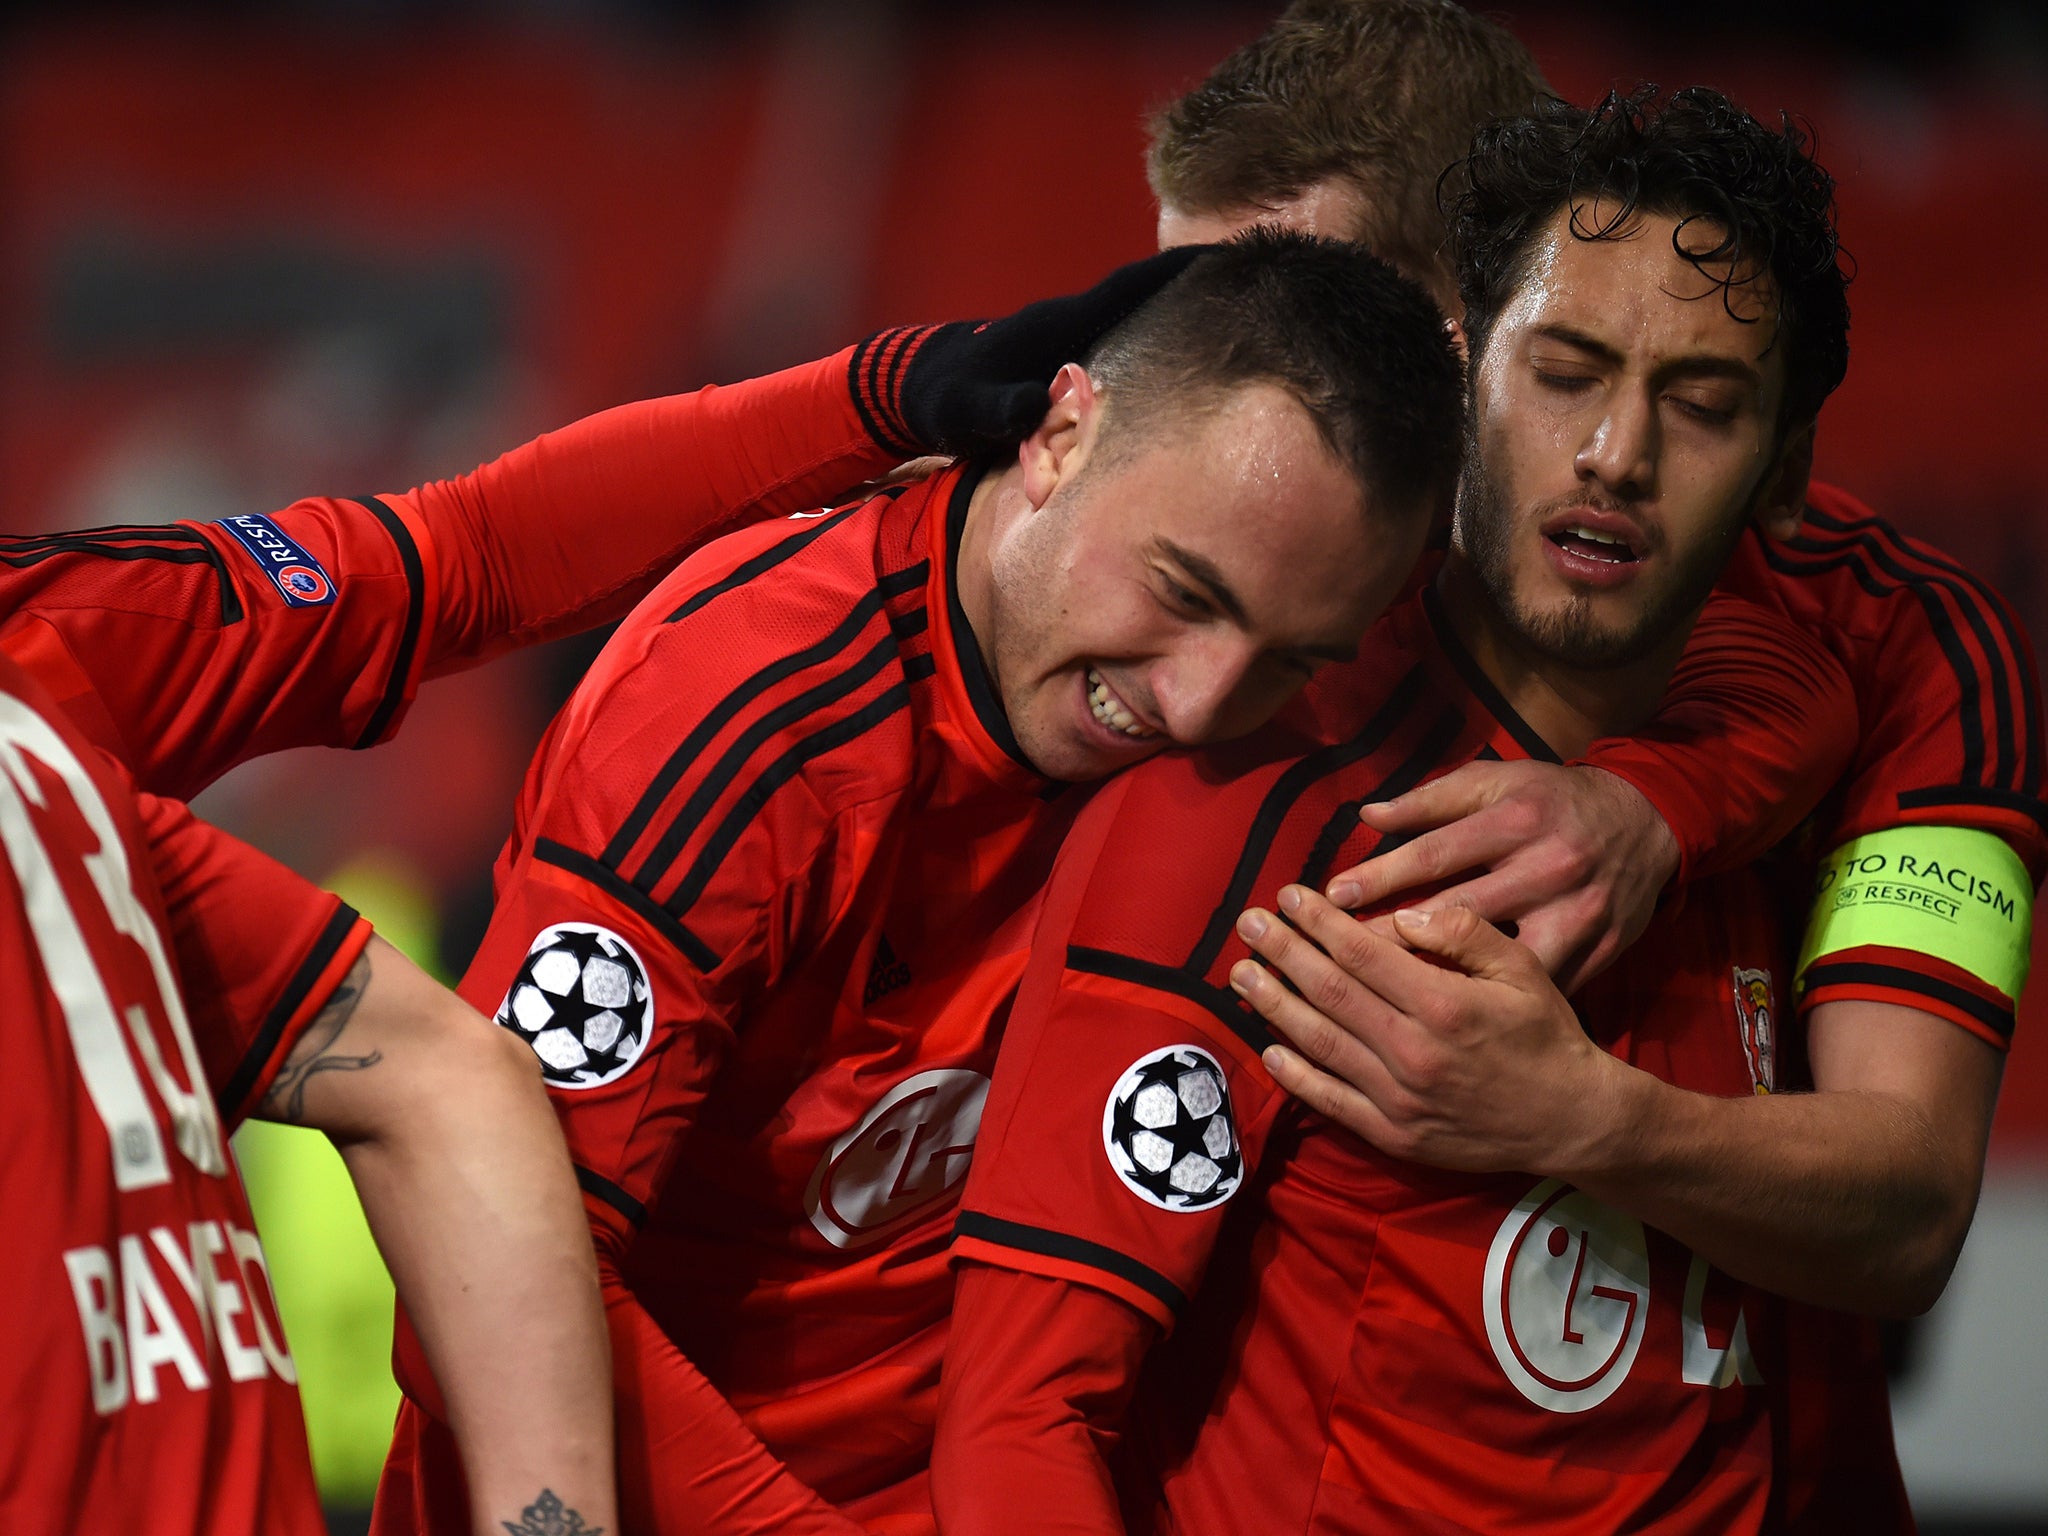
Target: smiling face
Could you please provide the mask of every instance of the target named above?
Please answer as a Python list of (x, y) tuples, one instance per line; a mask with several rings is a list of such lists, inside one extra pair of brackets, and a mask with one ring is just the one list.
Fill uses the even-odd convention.
[[(1708, 594), (1748, 520), (1779, 527), (1798, 516), (1811, 440), (1810, 428), (1782, 441), (1777, 422), (1785, 382), (1775, 298), (1768, 278), (1725, 288), (1673, 249), (1674, 217), (1644, 213), (1619, 239), (1575, 239), (1562, 209), (1530, 250), (1527, 274), (1491, 328), (1473, 379), (1473, 408), (1454, 541), (1498, 615), (1528, 651), (1572, 667), (1600, 670), (1634, 661), (1683, 630)], [(1709, 248), (1719, 232), (1696, 224), (1681, 236), (1690, 248)], [(1581, 224), (1602, 222), (1592, 209)]]
[(1366, 628), (1396, 592), (1420, 553), (1425, 516), (1391, 516), (1369, 507), (1354, 477), (1321, 440), (1305, 410), (1280, 388), (1261, 384), (1234, 389), (1201, 408), (1113, 428), (1114, 442), (1102, 439), (1103, 411), (1083, 377), (1056, 401), (1049, 427), (1023, 449), (1016, 507), (988, 542), (989, 598), (976, 628), (1013, 731), (1026, 756), (1050, 778), (1073, 781), (1098, 779), (1164, 749), (1240, 736), (1268, 720), (1322, 662), (1352, 658)]

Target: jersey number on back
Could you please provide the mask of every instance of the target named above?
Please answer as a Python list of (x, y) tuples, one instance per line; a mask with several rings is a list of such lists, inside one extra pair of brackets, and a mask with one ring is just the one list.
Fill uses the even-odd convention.
[[(227, 1173), (220, 1126), (157, 926), (136, 891), (125, 845), (98, 788), (67, 744), (41, 716), (17, 698), (0, 693), (0, 843), (20, 885), (25, 911), (52, 991), (60, 1005), (86, 1090), (109, 1135), (116, 1188), (127, 1191), (165, 1184), (172, 1177), (158, 1119), (142, 1082), (145, 1071), (165, 1109), (178, 1150), (198, 1171), (219, 1177)], [(138, 1003), (118, 1009), (85, 934), (87, 923), (133, 940), (147, 956), (160, 1006), (192, 1090), (183, 1088), (168, 1069), (149, 1011)], [(36, 763), (60, 780), (99, 847), (81, 857), (100, 910), (76, 912), (30, 809), (49, 810)]]

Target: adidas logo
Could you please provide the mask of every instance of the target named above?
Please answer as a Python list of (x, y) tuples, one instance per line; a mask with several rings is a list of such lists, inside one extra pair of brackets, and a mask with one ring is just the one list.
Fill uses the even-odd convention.
[(885, 935), (880, 938), (863, 994), (863, 1006), (872, 1006), (881, 998), (908, 985), (912, 979), (910, 969), (898, 958)]

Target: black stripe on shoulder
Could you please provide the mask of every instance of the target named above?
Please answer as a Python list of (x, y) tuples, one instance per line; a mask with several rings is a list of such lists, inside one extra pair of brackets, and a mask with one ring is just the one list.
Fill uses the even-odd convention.
[(1991, 808), (2012, 811), (2029, 818), (2048, 833), (2048, 807), (2037, 795), (2010, 791), (1958, 786), (1928, 788), (1902, 792), (1896, 797), (1900, 811), (1938, 809), (1952, 807)]
[(884, 576), (875, 589), (865, 594), (826, 636), (759, 669), (704, 715), (657, 772), (604, 850), (604, 861), (618, 867), (650, 824), (662, 803), (722, 729), (751, 702), (793, 674), (830, 660), (851, 644), (881, 609), (885, 598), (918, 589), (929, 576), (928, 559)]
[(1117, 952), (1070, 944), (1066, 958), (1066, 968), (1079, 973), (1097, 975), (1180, 996), (1204, 1008), (1255, 1052), (1261, 1053), (1274, 1041), (1262, 1020), (1229, 989), (1209, 983), (1203, 974), (1138, 959)]
[(1398, 682), (1386, 701), (1354, 738), (1305, 755), (1286, 769), (1267, 792), (1253, 820), (1229, 884), (1188, 958), (1184, 968), (1196, 976), (1206, 975), (1233, 930), (1237, 916), (1249, 902), (1252, 887), (1266, 861), (1273, 842), (1296, 802), (1317, 782), (1378, 750), (1415, 708), (1422, 695), (1426, 674), (1418, 664)]
[(0, 538), (0, 562), (17, 569), (26, 569), (52, 558), (73, 555), (121, 561), (151, 561), (171, 564), (210, 565), (214, 571), (224, 626), (241, 622), (246, 615), (220, 551), (195, 529), (165, 525), (131, 527), (119, 526), (81, 531), (74, 534), (40, 535)]
[(1867, 594), (1885, 598), (1903, 589), (1912, 590), (1960, 688), (1958, 714), (1963, 736), (1963, 776), (1981, 784), (1985, 772), (1986, 747), (1980, 679), (1940, 594), (1927, 587), (1907, 588), (1905, 583), (1885, 578), (1861, 546), (1838, 547), (1814, 545), (1813, 541), (1764, 541), (1766, 563), (1781, 574), (1796, 577), (1820, 575), (1847, 569)]
[[(1416, 750), (1385, 779), (1368, 792), (1341, 804), (1330, 816), (1305, 861), (1296, 883), (1319, 890), (1328, 878), (1338, 851), (1359, 825), (1359, 812), (1365, 804), (1396, 797), (1413, 788), (1442, 763), (1446, 754), (1464, 731), (1464, 718), (1457, 710), (1448, 710), (1436, 720)], [(1419, 833), (1392, 834), (1378, 841), (1367, 858), (1376, 858), (1413, 840)]]
[(1110, 1247), (1071, 1235), (964, 1210), (956, 1219), (955, 1234), (1004, 1247), (1084, 1265), (1131, 1283), (1161, 1301), (1176, 1316), (1185, 1309), (1187, 1295), (1165, 1275)]
[(635, 1199), (615, 1183), (578, 1164), (573, 1166), (578, 1184), (587, 1193), (617, 1211), (636, 1227), (644, 1221), (646, 1209), (643, 1203)]
[(397, 547), (409, 591), (406, 615), (397, 650), (383, 696), (355, 746), (359, 749), (377, 744), (389, 728), (391, 720), (403, 703), (414, 657), (420, 638), (426, 597), (423, 564), (417, 545), (403, 521), (377, 497), (352, 498), (376, 516)]
[[(2030, 649), (2007, 605), (1989, 585), (1955, 558), (1911, 540), (1883, 519), (1871, 518), (1861, 523), (1901, 557), (1949, 574), (1959, 585), (1955, 590), (1960, 603), (1966, 590), (1974, 598), (1974, 606), (2004, 635), (2017, 674), (2009, 683), (2020, 704), (2027, 755), (2024, 773), (2007, 773), (2008, 786), (2035, 793), (2041, 790), (2044, 750), (2044, 730), (2040, 696), (2026, 674)], [(1858, 525), (1825, 513), (1813, 513), (1813, 519), (1825, 527), (1839, 527), (1845, 531)], [(1986, 652), (1990, 663), (2004, 673), (1995, 651)]]
[(860, 709), (797, 741), (765, 768), (753, 783), (739, 796), (699, 852), (690, 869), (664, 906), (680, 919), (704, 891), (734, 845), (775, 792), (801, 771), (805, 764), (856, 739), (909, 707), (912, 683), (931, 675), (937, 663), (928, 654), (911, 658), (904, 663), (904, 678)]
[(2013, 1013), (1957, 985), (1905, 968), (1870, 962), (1841, 962), (1812, 964), (1802, 976), (1802, 989), (1807, 992), (1835, 984), (1881, 986), (1920, 994), (1944, 1002), (1972, 1016), (2003, 1039), (2011, 1040), (2015, 1023)]
[(672, 623), (685, 619), (728, 591), (736, 589), (798, 554), (826, 533), (846, 521), (868, 503), (863, 501), (811, 522), (810, 526), (784, 539), (737, 567), (725, 577), (694, 594), (668, 616), (667, 622)]
[(241, 1108), (252, 1087), (277, 1048), (282, 1032), (306, 1001), (308, 993), (360, 921), (360, 914), (344, 902), (337, 908), (267, 1014), (249, 1046), (216, 1099), (224, 1118), (232, 1120)]
[[(2033, 744), (2040, 736), (2036, 707), (2023, 680), (2017, 688), (1992, 633), (1993, 622), (1999, 625), (2015, 658), (2026, 653), (1996, 604), (1982, 595), (1973, 578), (1908, 567), (1906, 560), (1930, 564), (1915, 553), (1886, 545), (1882, 524), (1864, 523), (1818, 537), (1800, 534), (1780, 547), (1817, 562), (1819, 568), (1835, 568), (1859, 558), (1895, 583), (1891, 590), (1906, 589), (1920, 604), (1957, 678), (1965, 730), (1964, 778), (1981, 786), (2013, 788), (2036, 769), (2030, 762), (2023, 771), (2015, 743), (2015, 691), (2023, 696), (2024, 730)], [(1983, 655), (1991, 684), (1991, 720), (1997, 748), (1998, 772), (1988, 770), (1981, 676), (1963, 645), (1943, 593), (1955, 603)]]
[(113, 525), (53, 534), (0, 535), (0, 549), (20, 555), (78, 553), (119, 555), (126, 551), (144, 559), (152, 553), (167, 557), (182, 551), (197, 549), (211, 550), (213, 546), (198, 529), (178, 524), (149, 524), (141, 525)]
[(710, 973), (718, 964), (718, 957), (707, 944), (675, 916), (622, 878), (614, 869), (588, 855), (550, 839), (540, 838), (534, 844), (534, 858), (582, 878), (646, 920), (701, 972)]
[[(633, 886), (650, 893), (664, 878), (689, 839), (764, 744), (858, 690), (901, 657), (901, 643), (893, 630), (882, 634), (860, 658), (810, 688), (760, 715), (728, 745), (715, 764), (706, 769), (631, 877)], [(674, 782), (669, 772), (691, 743), (686, 742), (664, 767), (662, 777)], [(702, 745), (683, 762), (687, 767), (702, 750)], [(703, 731), (702, 723), (691, 735), (694, 742)], [(624, 831), (607, 847), (619, 847)]]

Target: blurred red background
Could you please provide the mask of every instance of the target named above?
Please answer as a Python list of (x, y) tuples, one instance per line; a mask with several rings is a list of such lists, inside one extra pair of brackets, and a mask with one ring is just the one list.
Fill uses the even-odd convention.
[[(45, 6), (0, 52), (0, 532), (262, 512), (304, 495), (389, 491), (464, 470), (539, 431), (618, 401), (742, 376), (829, 351), (883, 324), (991, 313), (1083, 283), (1151, 246), (1153, 211), (1141, 172), (1144, 117), (1263, 26), (1274, 5), (1103, 0), (1093, 7), (979, 9), (919, 0), (696, 1), (681, 12), (643, 0), (303, 0), (178, 16)], [(1570, 98), (1642, 79), (1719, 84), (1755, 111), (1800, 113), (1841, 185), (1841, 229), (1857, 264), (1851, 376), (1822, 418), (1820, 469), (1997, 584), (2037, 637), (2048, 627), (2048, 497), (2036, 465), (2035, 423), (2048, 383), (2048, 23), (2026, 0), (1960, 0), (1939, 10), (1843, 0), (1727, 0), (1701, 13), (1620, 5), (1566, 12), (1529, 0), (1504, 17)], [(316, 751), (250, 765), (207, 796), (201, 809), (363, 905), (402, 945), (459, 973), (488, 908), (488, 874), (527, 754), (593, 644), (584, 641), (428, 686), (398, 742), (358, 758)], [(2048, 985), (2028, 994), (1994, 1135), (1993, 1175), (1969, 1254), (1897, 1402), (1909, 1480), (1950, 1532), (2030, 1529), (2047, 1511), (2048, 1370), (2028, 1284), (2048, 1254)], [(325, 1486), (340, 1505), (366, 1500), (389, 1420), (390, 1384), (352, 1376), (389, 1302), (361, 1295), (291, 1317)], [(295, 1246), (316, 1278), (374, 1260), (337, 1260), (334, 1209), (289, 1192), (264, 1220), (281, 1278)], [(274, 1213), (304, 1207), (308, 1230), (291, 1236)]]

